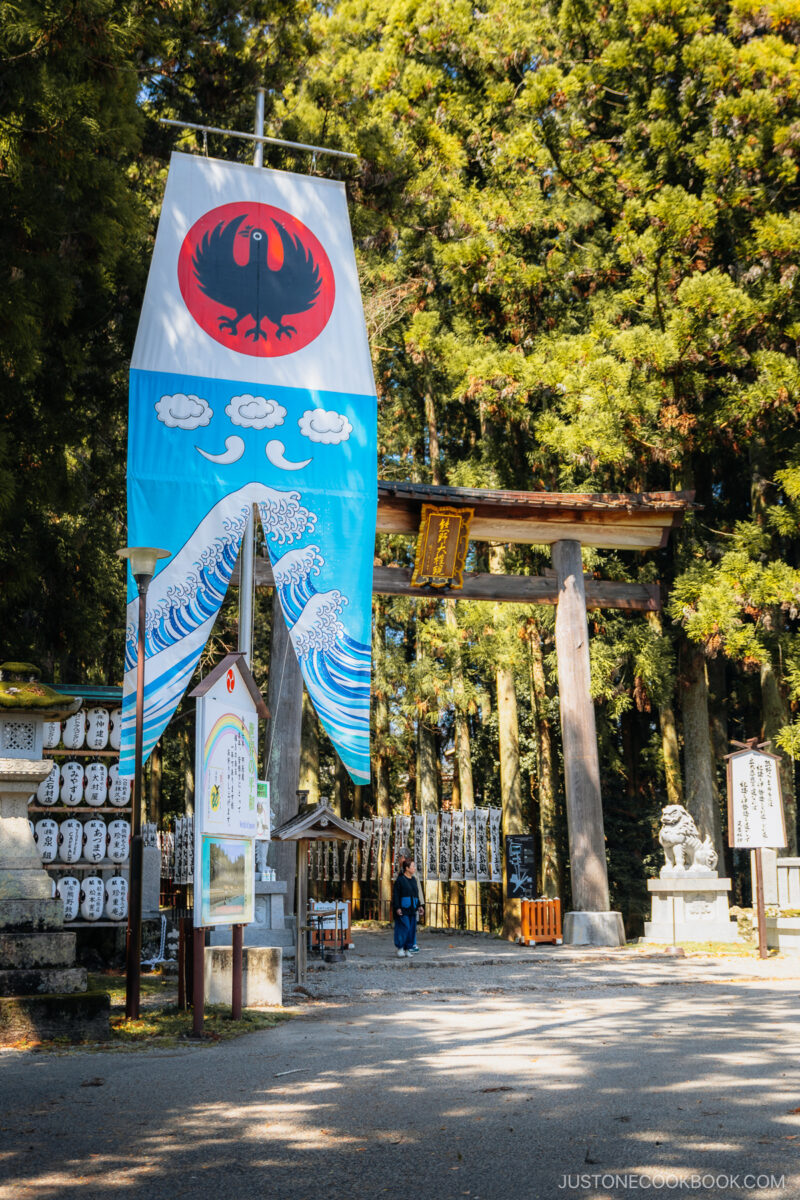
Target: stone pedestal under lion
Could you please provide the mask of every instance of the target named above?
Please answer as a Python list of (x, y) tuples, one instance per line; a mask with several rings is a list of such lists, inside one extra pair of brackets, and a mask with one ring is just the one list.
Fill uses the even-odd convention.
[(648, 880), (648, 889), (651, 894), (652, 920), (645, 923), (644, 942), (662, 943), (683, 942), (738, 942), (739, 938), (736, 922), (730, 918), (728, 894), (731, 887), (731, 880), (717, 877), (717, 855), (709, 838), (702, 839), (693, 818), (682, 805), (669, 805), (662, 809), (662, 822), (658, 837), (667, 859), (658, 879)]

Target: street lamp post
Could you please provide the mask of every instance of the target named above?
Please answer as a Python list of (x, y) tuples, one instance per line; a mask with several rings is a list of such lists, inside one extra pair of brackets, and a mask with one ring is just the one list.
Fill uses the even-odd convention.
[(134, 790), (131, 825), (130, 870), (126, 960), (126, 1018), (138, 1020), (140, 1007), (140, 974), (143, 846), (141, 831), (142, 785), (143, 767), (143, 718), (145, 663), (146, 596), (158, 560), (169, 557), (170, 551), (148, 547), (127, 547), (117, 551), (118, 556), (129, 561), (132, 574), (137, 586), (139, 600), (137, 658), (137, 681), (135, 727)]

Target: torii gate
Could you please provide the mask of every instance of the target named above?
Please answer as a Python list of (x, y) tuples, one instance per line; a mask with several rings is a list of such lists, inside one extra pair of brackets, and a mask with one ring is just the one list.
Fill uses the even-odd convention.
[[(410, 568), (375, 566), (372, 591), (377, 594), (444, 597), (557, 606), (555, 633), (573, 905), (564, 922), (564, 943), (607, 945), (625, 944), (621, 914), (610, 911), (598, 751), (590, 679), (587, 609), (604, 607), (656, 612), (661, 606), (659, 586), (597, 580), (582, 574), (581, 546), (641, 551), (666, 547), (671, 529), (680, 526), (695, 497), (693, 492), (603, 494), (497, 491), (378, 481), (377, 533), (417, 533), (423, 505), (473, 509), (469, 540), (551, 545), (554, 571), (536, 577), (464, 572), (462, 588), (412, 586)], [(270, 774), (280, 807), (279, 820), (289, 819), (298, 781), (302, 680), (292, 652), (288, 652), (288, 635), (279, 609), (274, 610), (272, 660), (281, 664), (281, 704), (268, 740), (280, 744), (280, 753)], [(267, 559), (256, 561), (255, 586), (273, 586), (272, 569)]]

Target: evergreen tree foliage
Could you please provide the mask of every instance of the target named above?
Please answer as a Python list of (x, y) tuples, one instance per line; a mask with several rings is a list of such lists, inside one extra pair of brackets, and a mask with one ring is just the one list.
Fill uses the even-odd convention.
[[(645, 874), (657, 864), (655, 836), (687, 693), (711, 726), (719, 818), (728, 738), (764, 734), (784, 755), (784, 787), (793, 794), (793, 754), (800, 754), (800, 542), (799, 359), (800, 313), (800, 23), (784, 0), (551, 0), (533, 8), (519, 0), (341, 0), (325, 8), (286, 0), (150, 2), (75, 0), (67, 18), (59, 5), (0, 2), (0, 131), (4, 369), (0, 459), (0, 612), (9, 649), (69, 673), (108, 679), (121, 669), (122, 583), (112, 552), (123, 540), (126, 370), (171, 146), (204, 151), (202, 136), (157, 125), (160, 116), (248, 129), (255, 86), (266, 86), (268, 133), (356, 151), (358, 162), (309, 161), (268, 148), (264, 162), (341, 177), (347, 184), (378, 390), (380, 477), (463, 486), (603, 492), (692, 491), (697, 506), (663, 552), (585, 551), (584, 568), (603, 578), (660, 583), (666, 606), (660, 621), (605, 609), (590, 614), (591, 652), (613, 902), (636, 923), (646, 906)], [(378, 657), (382, 777), (397, 810), (415, 803), (419, 729), (435, 731), (440, 774), (450, 779), (457, 702), (468, 721), (476, 804), (500, 803), (496, 670), (515, 672), (525, 816), (538, 830), (550, 751), (561, 856), (565, 856), (552, 613), (459, 602), (455, 628), (437, 602), (381, 599)], [(547, 547), (506, 547), (505, 571), (536, 574), (551, 565)], [(412, 566), (413, 538), (381, 536), (375, 552), (383, 563)], [(178, 807), (182, 750), (165, 755), (165, 787)], [(214, 653), (235, 644), (233, 596), (218, 627)], [(251, 149), (209, 136), (208, 153), (247, 160)], [(322, 794), (334, 794), (334, 758), (321, 738)], [(473, 543), (467, 569), (489, 570), (489, 546)], [(259, 672), (267, 669), (266, 639), (258, 638)]]

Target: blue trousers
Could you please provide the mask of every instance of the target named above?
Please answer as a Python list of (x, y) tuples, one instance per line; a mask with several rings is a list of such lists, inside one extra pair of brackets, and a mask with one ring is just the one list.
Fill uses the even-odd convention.
[(401, 917), (395, 914), (394, 927), (394, 942), (397, 949), (410, 950), (416, 943), (416, 929), (417, 923), (415, 911)]

